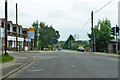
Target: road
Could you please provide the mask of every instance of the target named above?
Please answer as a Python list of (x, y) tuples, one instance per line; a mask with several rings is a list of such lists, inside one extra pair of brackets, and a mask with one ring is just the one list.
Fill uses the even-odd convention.
[(28, 66), (16, 73), (8, 77), (11, 78), (118, 78), (118, 59), (113, 57), (98, 56), (85, 53), (78, 52), (74, 52), (66, 51), (62, 50), (64, 51), (59, 51), (43, 53), (13, 53), (9, 55), (20, 56), (27, 56), (31, 57), (31, 56), (35, 58), (37, 60), (34, 63)]

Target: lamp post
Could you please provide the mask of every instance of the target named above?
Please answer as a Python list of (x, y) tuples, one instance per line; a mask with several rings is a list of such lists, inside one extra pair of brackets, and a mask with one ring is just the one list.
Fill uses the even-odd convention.
[(118, 54), (118, 40), (117, 36), (119, 35), (119, 27), (118, 29), (118, 33), (117, 31), (117, 27), (118, 27), (117, 24), (115, 30), (116, 28), (115, 32), (116, 38), (116, 54)]

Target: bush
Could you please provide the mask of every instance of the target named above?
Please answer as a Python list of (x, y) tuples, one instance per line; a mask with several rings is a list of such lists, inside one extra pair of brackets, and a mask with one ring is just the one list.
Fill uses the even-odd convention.
[(120, 51), (118, 51), (119, 56), (120, 55)]

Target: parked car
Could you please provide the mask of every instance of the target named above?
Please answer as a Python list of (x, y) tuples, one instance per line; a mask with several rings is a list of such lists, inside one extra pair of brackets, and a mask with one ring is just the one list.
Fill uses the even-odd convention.
[(58, 50), (62, 50), (62, 48), (58, 48)]
[(78, 50), (76, 51), (80, 51), (84, 52), (86, 50), (82, 47), (78, 47)]

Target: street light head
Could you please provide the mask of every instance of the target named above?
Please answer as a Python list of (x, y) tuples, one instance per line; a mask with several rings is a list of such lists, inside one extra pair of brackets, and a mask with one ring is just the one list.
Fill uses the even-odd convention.
[(4, 1), (7, 2), (7, 0)]

